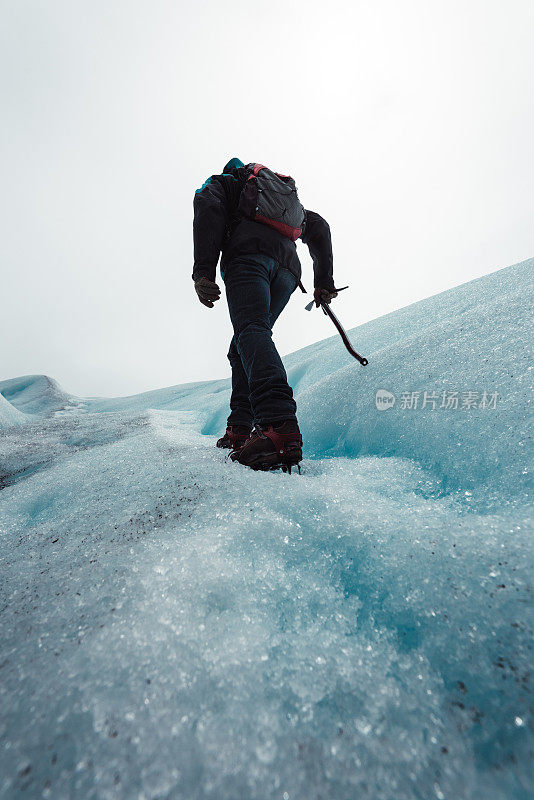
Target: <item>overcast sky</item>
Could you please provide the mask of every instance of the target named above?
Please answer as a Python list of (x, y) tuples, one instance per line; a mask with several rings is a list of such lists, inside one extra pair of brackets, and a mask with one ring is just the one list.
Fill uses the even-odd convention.
[[(47, 373), (76, 395), (126, 394), (187, 381), (228, 375), (226, 356), (231, 330), (224, 298), (210, 311), (198, 303), (192, 285), (192, 197), (195, 189), (233, 155), (294, 175), (303, 205), (321, 213), (331, 224), (336, 282), (351, 285), (334, 307), (347, 328), (417, 300), (534, 255), (533, 145), (534, 139), (534, 2), (530, 0), (359, 0), (242, 2), (145, 0), (0, 0), (0, 188), (0, 379), (31, 373)], [(297, 292), (277, 325), (275, 340), (283, 354), (333, 334), (331, 323), (318, 311), (306, 313), (304, 296)], [(300, 243), (305, 285), (312, 286), (311, 266), (305, 246)]]

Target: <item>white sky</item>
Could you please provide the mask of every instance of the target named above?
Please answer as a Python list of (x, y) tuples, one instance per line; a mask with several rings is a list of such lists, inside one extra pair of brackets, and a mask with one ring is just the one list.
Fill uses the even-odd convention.
[[(347, 328), (450, 287), (534, 255), (533, 143), (534, 139), (534, 2), (530, 0), (380, 0), (235, 2), (147, 0), (0, 0), (0, 279), (0, 378), (45, 372), (76, 394), (126, 394), (187, 381), (228, 375), (226, 356), (231, 330), (224, 298), (211, 311), (198, 304), (192, 282), (192, 201), (194, 189), (233, 156), (264, 163), (296, 178), (302, 203), (328, 219), (333, 235), (335, 279), (352, 287), (340, 296), (335, 308)], [(275, 340), (283, 354), (335, 333), (321, 313), (304, 311), (305, 297), (298, 292), (277, 324)], [(305, 285), (312, 286), (311, 267), (305, 246), (300, 245)]]

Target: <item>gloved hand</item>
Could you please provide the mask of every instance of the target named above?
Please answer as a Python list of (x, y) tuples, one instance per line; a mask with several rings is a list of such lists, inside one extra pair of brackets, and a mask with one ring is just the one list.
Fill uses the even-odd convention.
[(204, 305), (210, 308), (213, 308), (214, 304), (220, 297), (221, 292), (219, 286), (214, 282), (205, 277), (203, 277), (195, 282), (194, 286), (200, 301)]
[(337, 297), (337, 291), (335, 288), (329, 289), (318, 287), (314, 289), (314, 300), (318, 308), (321, 302), (328, 304), (330, 304), (331, 300)]

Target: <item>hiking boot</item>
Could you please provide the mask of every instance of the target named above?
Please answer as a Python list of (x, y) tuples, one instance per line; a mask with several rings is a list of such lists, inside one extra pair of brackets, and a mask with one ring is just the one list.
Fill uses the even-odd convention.
[(279, 468), (291, 472), (291, 467), (298, 465), (302, 458), (302, 439), (297, 421), (293, 419), (271, 425), (257, 426), (241, 449), (232, 453), (229, 458), (255, 470), (269, 470)]
[(245, 426), (228, 426), (224, 435), (224, 436), (217, 440), (216, 447), (236, 450), (242, 447), (250, 436), (251, 429)]

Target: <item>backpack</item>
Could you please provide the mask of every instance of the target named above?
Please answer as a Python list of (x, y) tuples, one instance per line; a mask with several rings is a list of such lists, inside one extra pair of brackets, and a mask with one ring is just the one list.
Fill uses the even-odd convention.
[(305, 221), (305, 211), (298, 197), (295, 181), (289, 176), (273, 172), (262, 164), (254, 163), (247, 166), (249, 174), (240, 196), (238, 210), (247, 218), (270, 226), (286, 237), (295, 242), (302, 233)]

